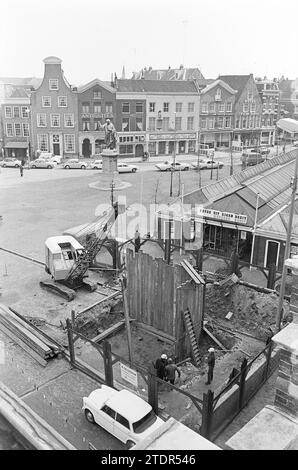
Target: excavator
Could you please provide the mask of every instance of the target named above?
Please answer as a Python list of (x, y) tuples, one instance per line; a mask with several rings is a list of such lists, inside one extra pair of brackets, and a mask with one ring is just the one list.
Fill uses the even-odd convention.
[(76, 238), (69, 235), (56, 236), (48, 238), (45, 242), (45, 269), (47, 273), (51, 275), (52, 279), (44, 280), (40, 281), (40, 286), (48, 290), (56, 293), (69, 301), (73, 300), (76, 295), (76, 290), (82, 287), (91, 292), (97, 290), (97, 284), (88, 279), (87, 271), (104, 243), (118, 215), (118, 206), (116, 202), (113, 206), (105, 212), (92, 223), (84, 226), (76, 235)]

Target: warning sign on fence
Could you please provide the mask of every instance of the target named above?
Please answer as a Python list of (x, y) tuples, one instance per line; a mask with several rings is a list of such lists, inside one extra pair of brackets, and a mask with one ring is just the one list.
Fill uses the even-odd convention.
[(136, 387), (138, 386), (138, 382), (137, 371), (136, 371), (132, 369), (120, 362), (121, 377), (125, 380), (130, 383)]

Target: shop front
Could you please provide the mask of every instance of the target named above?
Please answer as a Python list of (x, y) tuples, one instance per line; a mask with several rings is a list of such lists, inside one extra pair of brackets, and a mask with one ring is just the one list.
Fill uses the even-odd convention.
[(150, 133), (147, 140), (148, 150), (151, 156), (155, 156), (164, 155), (164, 156), (176, 154), (176, 155), (191, 154), (195, 154), (197, 150), (197, 138), (196, 133)]
[(143, 157), (145, 150), (145, 134), (136, 134), (124, 132), (122, 133), (118, 133), (119, 155), (121, 157)]
[(5, 146), (4, 147), (4, 156), (10, 158), (25, 159), (27, 155), (28, 144), (27, 140), (26, 142), (7, 142)]

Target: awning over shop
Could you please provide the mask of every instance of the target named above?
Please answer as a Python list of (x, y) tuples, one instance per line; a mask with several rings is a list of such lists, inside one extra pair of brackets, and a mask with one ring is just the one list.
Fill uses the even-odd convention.
[(4, 148), (21, 148), (25, 149), (28, 148), (28, 143), (26, 142), (8, 142), (5, 146)]

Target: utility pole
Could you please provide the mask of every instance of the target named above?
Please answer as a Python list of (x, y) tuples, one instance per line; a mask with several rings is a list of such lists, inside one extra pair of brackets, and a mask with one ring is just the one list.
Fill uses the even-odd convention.
[(199, 188), (201, 188), (201, 180), (200, 157), (200, 149), (201, 141), (200, 143), (201, 137), (201, 133), (199, 129), (198, 132), (198, 153), (197, 166), (197, 170), (199, 174)]
[(280, 288), (278, 309), (277, 313), (276, 322), (276, 331), (280, 331), (283, 314), (283, 305), (285, 292), (287, 272), (287, 268), (284, 262), (289, 258), (290, 254), (291, 242), (291, 237), (293, 217), (295, 208), (295, 203), (297, 188), (297, 181), (298, 159), (298, 148), (296, 154), (295, 168), (294, 177), (292, 181), (292, 192), (290, 210), (287, 230), (286, 247), (285, 245), (284, 259), (281, 282)]
[(172, 198), (173, 192), (173, 174), (175, 170), (176, 158), (176, 113), (174, 113), (175, 117), (175, 126), (174, 143), (173, 160), (173, 166), (171, 169), (170, 190), (170, 195)]
[(233, 131), (231, 134), (230, 151), (230, 176), (233, 175)]
[(113, 179), (110, 185), (111, 189), (111, 204), (113, 208), (114, 206), (114, 192), (115, 184)]

